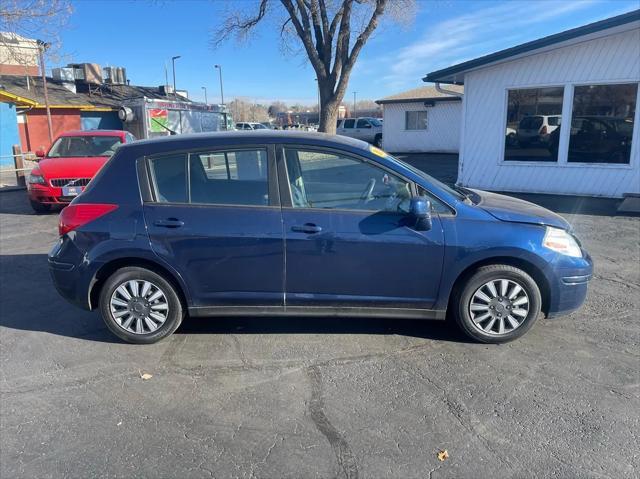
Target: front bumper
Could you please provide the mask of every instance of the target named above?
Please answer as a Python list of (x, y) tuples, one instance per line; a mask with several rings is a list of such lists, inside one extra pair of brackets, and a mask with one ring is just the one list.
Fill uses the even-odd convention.
[(43, 204), (61, 205), (65, 205), (71, 202), (76, 196), (63, 196), (62, 188), (39, 184), (29, 184), (28, 189), (29, 199), (32, 201)]
[(580, 308), (583, 304), (587, 296), (588, 290), (588, 283), (592, 279), (593, 271), (593, 262), (588, 253), (584, 252), (584, 258), (573, 258), (563, 257), (552, 267), (547, 275), (549, 282), (549, 302), (546, 313), (548, 318), (553, 318), (568, 314)]

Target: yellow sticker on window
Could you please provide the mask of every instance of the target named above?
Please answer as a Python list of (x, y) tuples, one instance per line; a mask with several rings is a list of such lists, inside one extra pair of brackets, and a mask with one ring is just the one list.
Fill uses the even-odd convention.
[(370, 148), (370, 152), (380, 157), (385, 158), (388, 156), (386, 152), (385, 152), (381, 149), (371, 145)]

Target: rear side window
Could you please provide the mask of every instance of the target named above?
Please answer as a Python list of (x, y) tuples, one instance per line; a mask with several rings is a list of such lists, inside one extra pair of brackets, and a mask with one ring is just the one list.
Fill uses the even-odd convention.
[(342, 127), (345, 128), (354, 128), (355, 122), (355, 120), (353, 119), (347, 119), (346, 121), (345, 119)]
[[(265, 149), (250, 149), (244, 150), (205, 152), (154, 158), (149, 160), (153, 187), (156, 193), (156, 201), (163, 202), (228, 205), (265, 206), (269, 204), (268, 185), (267, 153)], [(162, 163), (173, 159), (172, 167), (167, 167)], [(181, 174), (165, 174), (165, 170), (173, 173), (174, 169)]]
[(188, 202), (187, 189), (186, 164), (186, 154), (177, 154), (157, 157), (149, 159), (149, 168), (157, 202), (184, 203)]

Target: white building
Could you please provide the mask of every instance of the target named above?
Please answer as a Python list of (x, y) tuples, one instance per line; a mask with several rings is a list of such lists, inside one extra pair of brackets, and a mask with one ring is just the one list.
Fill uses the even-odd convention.
[(428, 74), (423, 81), (464, 85), (463, 112), (458, 181), (460, 185), (498, 191), (544, 193), (614, 197), (640, 193), (640, 136), (638, 125), (638, 87), (640, 80), (640, 10), (631, 12), (514, 47)]
[[(460, 140), (460, 128), (462, 112), (462, 97), (458, 95), (453, 95), (440, 92), (433, 87), (421, 87), (375, 101), (383, 106), (384, 121), (383, 126), (383, 145), (386, 150), (394, 152), (435, 152), (458, 153)], [(459, 93), (463, 91), (462, 87), (452, 86), (452, 91)]]

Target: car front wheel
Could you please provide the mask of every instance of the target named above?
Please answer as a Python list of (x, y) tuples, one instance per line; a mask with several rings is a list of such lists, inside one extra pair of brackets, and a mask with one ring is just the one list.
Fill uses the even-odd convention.
[(531, 328), (540, 314), (542, 301), (540, 289), (533, 278), (523, 270), (509, 265), (490, 265), (479, 268), (458, 290), (454, 296), (454, 316), (458, 326), (470, 337), (483, 343), (501, 343), (513, 340), (521, 336)]
[(162, 276), (148, 269), (137, 267), (127, 267), (118, 270), (108, 278), (101, 289), (99, 306), (103, 319), (108, 327), (115, 335), (128, 342), (139, 344), (147, 344), (154, 343), (172, 334), (180, 325), (184, 315), (183, 308), (175, 287)]

